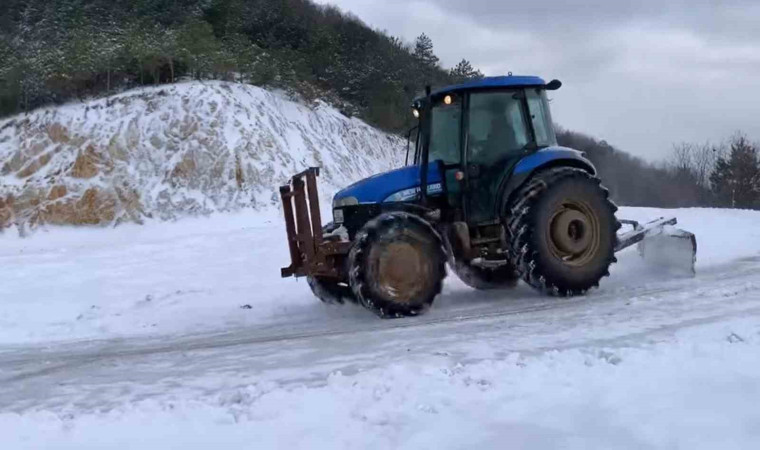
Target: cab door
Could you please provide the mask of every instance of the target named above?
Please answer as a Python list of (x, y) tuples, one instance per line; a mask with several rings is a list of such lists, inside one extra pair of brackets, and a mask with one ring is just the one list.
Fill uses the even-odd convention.
[(463, 104), (463, 96), (453, 93), (436, 99), (431, 109), (431, 121), (429, 155), (429, 162), (440, 161), (443, 167), (443, 175), (448, 205), (454, 208), (462, 207), (462, 195), (460, 182), (456, 180), (456, 173), (462, 169), (462, 142), (464, 137), (462, 131), (464, 105)]
[(466, 111), (466, 130), (465, 171), (466, 182), (465, 207), (466, 220), (471, 225), (487, 223), (496, 219), (498, 189), (500, 184), (509, 173), (516, 162), (529, 151), (529, 145), (532, 141), (530, 127), (526, 120), (524, 93), (521, 89), (520, 90), (492, 91), (473, 92), (469, 94)]

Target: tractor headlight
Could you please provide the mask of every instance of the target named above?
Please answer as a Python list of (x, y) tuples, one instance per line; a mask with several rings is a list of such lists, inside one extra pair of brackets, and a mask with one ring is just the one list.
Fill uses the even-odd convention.
[(336, 224), (342, 224), (344, 221), (344, 213), (342, 209), (333, 209), (333, 222)]
[(412, 111), (412, 113), (415, 118), (419, 118), (420, 116), (420, 112), (417, 108), (413, 108)]
[(333, 222), (336, 224), (342, 224), (344, 221), (344, 211), (340, 208), (347, 206), (358, 205), (358, 198), (351, 196), (333, 200)]

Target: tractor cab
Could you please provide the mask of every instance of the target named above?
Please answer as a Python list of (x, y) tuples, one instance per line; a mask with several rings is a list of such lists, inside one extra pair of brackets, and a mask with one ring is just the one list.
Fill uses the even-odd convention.
[[(471, 224), (486, 223), (495, 219), (499, 212), (498, 201), (515, 165), (525, 157), (544, 149), (554, 148), (558, 150), (547, 98), (546, 91), (559, 88), (562, 84), (556, 80), (547, 84), (541, 78), (529, 76), (506, 76), (487, 78), (444, 88), (417, 99), (413, 102), (413, 113), (420, 121), (412, 164), (422, 167), (433, 163), (433, 170), (440, 170), (446, 189), (446, 203), (455, 208), (462, 208), (462, 219)], [(571, 151), (572, 157), (581, 156)]]
[(412, 160), (407, 146), (406, 166), (359, 181), (338, 192), (333, 199), (334, 223), (345, 225), (351, 235), (369, 218), (386, 209), (398, 209), (401, 204), (439, 209), (451, 221), (463, 221), (471, 226), (488, 225), (501, 217), (510, 193), (536, 169), (548, 163), (578, 167), (595, 174), (594, 166), (580, 152), (557, 146), (546, 93), (562, 86), (557, 79), (547, 83), (539, 77), (508, 75), (481, 79), (436, 90), (414, 100), (411, 111), (419, 120)]
[(495, 249), (501, 236), (503, 219), (517, 189), (538, 170), (545, 170), (553, 166), (577, 167), (595, 176), (595, 168), (582, 152), (557, 146), (546, 92), (562, 87), (558, 79), (547, 83), (537, 76), (509, 76), (488, 77), (431, 91), (428, 86), (425, 95), (412, 101), (412, 112), (418, 121), (414, 152), (411, 156), (409, 140), (407, 144), (406, 166), (373, 176), (353, 184), (338, 192), (333, 198), (333, 223), (344, 227), (352, 239), (368, 220), (386, 211), (405, 210), (420, 214), (420, 209), (437, 211), (446, 223), (455, 224), (460, 231), (466, 224), (465, 241), (471, 238), (481, 242), (492, 242)]

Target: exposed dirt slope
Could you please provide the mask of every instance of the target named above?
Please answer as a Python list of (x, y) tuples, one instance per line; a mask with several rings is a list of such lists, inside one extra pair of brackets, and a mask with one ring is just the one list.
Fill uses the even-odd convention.
[(150, 217), (165, 220), (182, 216), (245, 208), (262, 209), (277, 207), (277, 187), (295, 172), (314, 165), (322, 167), (321, 187), (324, 200), (334, 190), (352, 181), (397, 166), (403, 153), (403, 142), (398, 138), (375, 129), (360, 120), (348, 118), (322, 102), (306, 105), (289, 100), (282, 95), (251, 86), (224, 82), (194, 82), (139, 90), (85, 103), (46, 109), (0, 121), (0, 229), (17, 226), (20, 232), (44, 224), (104, 225), (126, 221), (137, 222)]

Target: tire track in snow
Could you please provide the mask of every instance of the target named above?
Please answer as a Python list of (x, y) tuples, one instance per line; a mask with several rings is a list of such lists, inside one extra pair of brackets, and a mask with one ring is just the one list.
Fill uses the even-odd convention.
[[(251, 335), (251, 328), (240, 328), (229, 332), (181, 336), (173, 341), (162, 337), (81, 342), (49, 346), (24, 348), (0, 353), (0, 367), (5, 367), (1, 372), (16, 372), (9, 376), (0, 376), (0, 382), (12, 382), (35, 376), (45, 375), (75, 367), (109, 360), (151, 356), (163, 354), (213, 350), (229, 348), (293, 342), (302, 342), (320, 338), (343, 337), (430, 327), (434, 327), (482, 321), (491, 322), (504, 318), (547, 311), (563, 311), (585, 306), (594, 307), (607, 303), (644, 297), (655, 299), (666, 294), (678, 293), (685, 295), (705, 290), (718, 280), (720, 287), (733, 285), (733, 281), (758, 273), (759, 258), (748, 258), (735, 264), (701, 275), (694, 279), (669, 280), (658, 285), (624, 289), (611, 292), (596, 291), (593, 295), (560, 299), (547, 297), (539, 303), (511, 308), (501, 305), (481, 307), (476, 311), (460, 310), (437, 317), (429, 315), (387, 321), (377, 320), (370, 327), (363, 323), (339, 329), (316, 329), (312, 331), (289, 333), (277, 332), (283, 328), (290, 328), (295, 324), (286, 322), (275, 327), (274, 332), (262, 335)], [(44, 367), (24, 371), (24, 367), (39, 365), (44, 361)], [(526, 299), (515, 299), (524, 303)], [(162, 341), (157, 346), (154, 341)]]
[[(487, 307), (472, 311), (438, 311), (442, 316), (394, 321), (374, 321), (370, 327), (355, 324), (349, 329), (325, 329), (299, 333), (272, 333), (250, 337), (244, 327), (225, 334), (182, 336), (168, 342), (165, 337), (59, 345), (21, 349), (0, 356), (0, 409), (19, 413), (33, 409), (65, 410), (73, 405), (80, 409), (107, 409), (136, 399), (163, 398), (189, 389), (195, 395), (212, 395), (220, 386), (241, 388), (258, 382), (275, 382), (279, 386), (324, 384), (330, 374), (339, 371), (346, 375), (413, 358), (439, 358), (440, 364), (467, 363), (488, 359), (500, 360), (515, 352), (528, 355), (558, 350), (635, 345), (665, 339), (677, 330), (736, 317), (760, 316), (759, 295), (748, 295), (760, 281), (759, 261), (751, 260), (703, 274), (695, 280), (675, 280), (563, 300), (547, 299), (538, 304), (524, 305), (525, 297), (517, 308)], [(481, 354), (482, 349), (491, 349), (491, 353)]]

